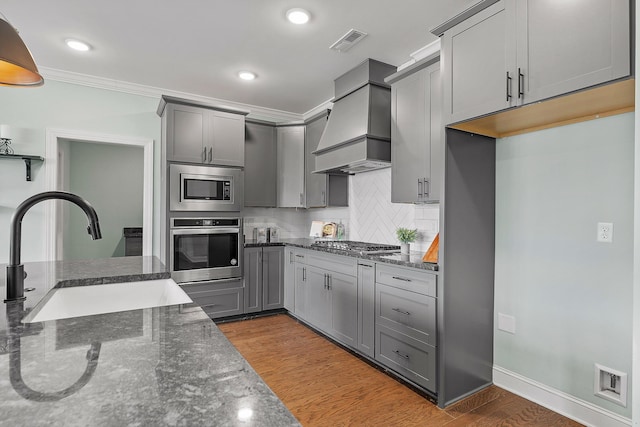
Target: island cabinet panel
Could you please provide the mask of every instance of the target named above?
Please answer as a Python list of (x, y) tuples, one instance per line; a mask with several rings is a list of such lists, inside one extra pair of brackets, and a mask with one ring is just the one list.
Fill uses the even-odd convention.
[(163, 113), (165, 117), (166, 129), (166, 144), (167, 160), (179, 162), (243, 167), (244, 163), (244, 140), (245, 136), (244, 123), (245, 119), (244, 114), (237, 114), (190, 105), (167, 103)]
[(276, 127), (269, 125), (247, 122), (245, 142), (244, 205), (248, 207), (276, 207), (277, 170), (276, 141)]
[(259, 312), (267, 310), (278, 309), (284, 307), (284, 265), (283, 261), (284, 257), (284, 248), (280, 246), (262, 247), (245, 248), (244, 253), (244, 281), (245, 285), (244, 294), (244, 313), (250, 313)]
[(363, 260), (358, 260), (357, 290), (358, 316), (358, 340), (356, 348), (364, 354), (372, 358), (374, 357), (375, 347), (375, 271), (375, 263)]
[(452, 27), (445, 29), (442, 38), (445, 125), (493, 113), (507, 108), (536, 102), (629, 76), (631, 72), (630, 2), (626, 0), (588, 0), (577, 2), (546, 0), (501, 0)]
[(427, 58), (423, 64), (418, 64), (409, 71), (400, 71), (385, 80), (391, 83), (392, 109), (391, 144), (392, 178), (391, 201), (395, 203), (426, 203), (439, 201), (443, 170), (442, 165), (441, 119), (442, 105), (440, 69), (439, 62), (437, 58)]
[(242, 314), (244, 305), (244, 291), (242, 279), (230, 279), (228, 280), (223, 280), (192, 282), (182, 283), (180, 285), (193, 301), (193, 304), (184, 305), (183, 307), (200, 306), (211, 319)]

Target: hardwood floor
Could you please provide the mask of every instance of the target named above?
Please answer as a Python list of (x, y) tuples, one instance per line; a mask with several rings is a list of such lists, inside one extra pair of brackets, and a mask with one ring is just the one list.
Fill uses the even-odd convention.
[(402, 384), (331, 342), (285, 314), (250, 320), (219, 324), (222, 331), (287, 407), (303, 426), (445, 426), (449, 427), (468, 426), (578, 426), (582, 425), (495, 386), (488, 388), (443, 410)]

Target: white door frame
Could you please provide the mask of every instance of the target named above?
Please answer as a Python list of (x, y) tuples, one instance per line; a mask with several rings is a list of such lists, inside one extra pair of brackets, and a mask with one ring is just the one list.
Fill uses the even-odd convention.
[[(152, 139), (114, 135), (75, 130), (47, 128), (46, 133), (45, 158), (45, 171), (46, 191), (59, 191), (63, 188), (59, 178), (61, 172), (58, 158), (60, 140), (68, 140), (104, 144), (124, 145), (142, 147), (144, 163), (143, 168), (143, 246), (142, 256), (151, 256), (153, 249), (153, 151), (154, 147)], [(47, 203), (45, 207), (45, 255), (47, 260), (60, 260), (62, 255), (61, 241), (62, 227), (58, 227), (58, 211), (56, 203)]]

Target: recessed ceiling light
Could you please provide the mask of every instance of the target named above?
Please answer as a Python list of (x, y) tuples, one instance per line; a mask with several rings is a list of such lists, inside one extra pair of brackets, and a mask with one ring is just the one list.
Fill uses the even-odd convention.
[(287, 19), (292, 23), (300, 25), (300, 24), (304, 24), (308, 22), (310, 18), (309, 12), (303, 9), (299, 8), (295, 8), (287, 11), (286, 14)]
[(74, 39), (66, 39), (65, 41), (66, 45), (72, 49), (83, 52), (89, 51), (90, 50), (90, 46), (88, 44), (78, 40)]
[(240, 71), (238, 74), (239, 77), (244, 80), (253, 80), (256, 78), (256, 74), (252, 72), (248, 71)]

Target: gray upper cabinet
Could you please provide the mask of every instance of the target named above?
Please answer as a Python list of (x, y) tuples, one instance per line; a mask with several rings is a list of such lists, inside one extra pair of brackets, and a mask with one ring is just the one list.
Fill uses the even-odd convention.
[(391, 76), (385, 80), (391, 84), (392, 108), (391, 144), (392, 180), (391, 201), (395, 203), (422, 203), (439, 201), (442, 182), (442, 159), (441, 117), (442, 105), (440, 68), (437, 55)]
[(201, 106), (190, 101), (163, 96), (158, 111), (163, 118), (167, 157), (167, 161), (244, 167), (244, 149), (245, 131), (244, 126), (245, 116), (248, 112), (238, 111), (237, 113), (217, 110), (209, 106)]
[(517, 5), (517, 61), (520, 72), (520, 85), (523, 103), (530, 103), (630, 75), (630, 12), (628, 0), (582, 0), (578, 2), (562, 2), (555, 0), (518, 0)]
[(441, 48), (444, 92), (444, 124), (449, 124), (501, 110), (515, 105), (512, 82), (515, 78), (514, 72), (516, 68), (516, 46), (513, 26), (515, 19), (515, 9), (507, 7), (507, 1), (503, 0), (476, 14), (445, 32), (441, 41)]
[(305, 141), (305, 127), (302, 125), (298, 126), (277, 127), (277, 207), (305, 207), (305, 149), (304, 145)]
[(462, 22), (457, 17), (433, 30), (434, 34), (442, 35), (445, 125), (492, 113), (514, 106), (531, 103), (603, 83), (630, 75), (630, 4), (628, 0), (588, 0), (577, 2), (562, 2), (551, 0), (484, 0), (469, 10), (480, 10)]
[(311, 173), (315, 170), (315, 154), (313, 154), (317, 147), (326, 125), (328, 114), (323, 114), (306, 124), (305, 143), (305, 190), (306, 202), (305, 206), (309, 208), (333, 206), (333, 207), (344, 206), (348, 206), (348, 175), (342, 175), (318, 174)]
[(245, 169), (244, 180), (245, 184), (244, 195), (244, 205), (248, 207), (276, 207), (277, 201), (276, 197), (277, 179), (276, 172), (277, 168), (276, 143), (276, 128), (272, 125), (251, 122), (247, 122), (245, 129)]

